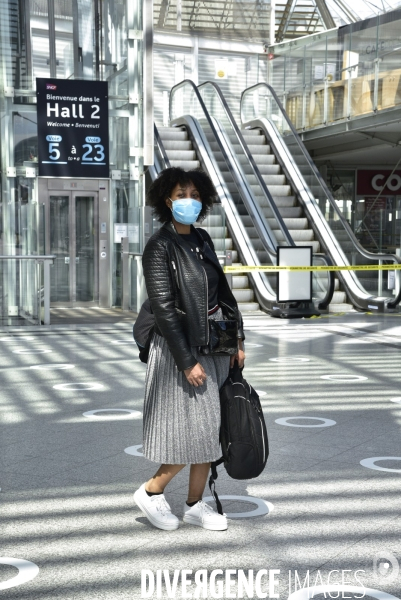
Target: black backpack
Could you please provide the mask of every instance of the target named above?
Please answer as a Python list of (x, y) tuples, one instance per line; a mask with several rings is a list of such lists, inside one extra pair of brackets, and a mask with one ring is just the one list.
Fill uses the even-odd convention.
[(223, 456), (211, 465), (212, 471), (209, 482), (210, 488), (220, 514), (222, 514), (222, 508), (215, 489), (215, 481), (217, 477), (217, 466), (222, 463), (230, 477), (240, 480), (256, 478), (261, 474), (265, 467), (269, 452), (267, 433), (264, 417), (258, 394), (244, 378), (236, 361), (234, 366), (230, 371), (228, 376), (220, 391), (221, 421), (220, 438)]

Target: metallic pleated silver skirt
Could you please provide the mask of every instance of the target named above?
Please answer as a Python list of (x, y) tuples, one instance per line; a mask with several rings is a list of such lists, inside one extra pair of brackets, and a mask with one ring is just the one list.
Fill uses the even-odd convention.
[[(192, 353), (202, 365), (207, 375), (207, 380), (202, 386), (196, 387), (189, 384), (184, 373), (178, 371), (172, 355), (164, 338), (155, 333), (151, 343), (147, 367), (145, 389), (143, 429), (143, 452), (145, 457), (158, 463), (175, 464), (189, 464), (204, 463), (216, 460), (222, 455), (219, 443), (220, 411), (219, 390), (228, 376), (230, 356), (208, 356), (200, 355), (196, 348), (192, 348)], [(220, 308), (216, 313), (208, 317), (215, 320), (224, 319)]]

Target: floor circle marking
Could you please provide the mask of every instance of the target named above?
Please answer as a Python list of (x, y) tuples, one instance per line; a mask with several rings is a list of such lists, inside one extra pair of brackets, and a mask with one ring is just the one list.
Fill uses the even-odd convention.
[(20, 350), (16, 350), (12, 351), (13, 353), (22, 354), (39, 354), (50, 353), (53, 351), (49, 349), (18, 349)]
[(266, 396), (267, 394), (267, 392), (266, 391), (256, 390), (255, 390), (256, 392), (259, 396), (260, 397)]
[(390, 460), (401, 461), (401, 457), (390, 456), (386, 457), (374, 457), (361, 460), (360, 463), (363, 466), (370, 469), (387, 472), (401, 473), (401, 469), (396, 469), (384, 467), (381, 467), (375, 464), (375, 463), (379, 461)]
[(246, 345), (247, 349), (249, 347), (260, 348), (258, 347), (263, 347), (263, 345), (262, 344), (258, 344), (252, 343), (247, 342)]
[[(319, 594), (334, 592), (341, 593), (348, 592), (359, 594), (360, 598), (372, 597), (378, 600), (401, 600), (401, 599), (385, 592), (375, 589), (350, 585), (334, 584), (329, 585), (323, 585), (299, 589), (298, 591), (292, 593), (288, 598), (288, 600), (308, 600)], [(333, 594), (332, 598), (352, 598), (349, 596), (340, 595), (334, 596)]]
[(40, 365), (36, 365), (30, 366), (31, 369), (44, 370), (63, 369), (61, 370), (75, 368), (75, 365), (71, 364), (44, 364)]
[(305, 362), (310, 362), (310, 358), (294, 357), (287, 356), (289, 357), (281, 357), (269, 358), (269, 361), (282, 363)]
[(0, 564), (9, 565), (15, 567), (19, 570), (18, 574), (10, 579), (0, 582), (0, 590), (4, 590), (21, 585), (35, 578), (39, 572), (39, 567), (34, 563), (23, 559), (8, 557), (0, 557)]
[(30, 341), (35, 339), (34, 337), (26, 336), (19, 336), (17, 337), (10, 337), (0, 338), (0, 341), (3, 342), (16, 342), (20, 340)]
[(141, 443), (140, 445), (136, 445), (128, 447), (124, 449), (124, 452), (130, 455), (142, 457), (144, 456), (142, 452), (142, 451), (139, 450), (143, 448), (143, 446)]
[(132, 345), (136, 343), (135, 342), (134, 340), (117, 340), (110, 342), (115, 345), (121, 345), (128, 344)]
[[(316, 417), (294, 416), (287, 417), (276, 419), (275, 422), (276, 424), (292, 427), (306, 427), (310, 428), (323, 427), (328, 427), (336, 425), (336, 421), (331, 419)], [(311, 424), (307, 425), (307, 424), (303, 425), (291, 423), (287, 422), (292, 419), (313, 420), (321, 421), (320, 423), (312, 425)]]
[[(142, 413), (139, 411), (129, 409), (109, 408), (104, 409), (98, 409), (84, 412), (83, 416), (88, 418), (108, 420), (138, 419), (142, 417)], [(98, 413), (109, 413), (112, 412), (119, 412), (124, 413), (120, 415), (112, 414), (106, 414), (98, 415)]]
[(360, 381), (367, 380), (368, 378), (364, 376), (345, 374), (343, 375), (340, 374), (336, 374), (338, 375), (324, 375), (320, 377), (321, 379), (339, 382), (351, 382), (349, 383)]
[(391, 402), (401, 404), (401, 397), (394, 397), (396, 398), (391, 398), (390, 400)]
[(88, 382), (86, 383), (68, 383), (53, 385), (53, 389), (64, 391), (81, 391), (100, 390), (105, 388), (102, 384), (93, 382)]
[[(219, 495), (220, 500), (232, 500), (236, 501), (249, 502), (257, 505), (257, 507), (254, 511), (235, 513), (226, 513), (228, 518), (248, 518), (265, 515), (273, 511), (274, 505), (267, 501), (256, 497), (250, 496), (224, 495)], [(206, 502), (213, 501), (213, 497), (209, 496), (202, 499)]]

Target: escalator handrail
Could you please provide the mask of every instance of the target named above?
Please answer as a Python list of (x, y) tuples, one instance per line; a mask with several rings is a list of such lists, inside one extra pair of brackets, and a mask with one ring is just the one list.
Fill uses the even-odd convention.
[[(318, 303), (317, 308), (320, 310), (324, 310), (328, 308), (332, 300), (334, 294), (335, 288), (335, 274), (333, 271), (329, 271), (328, 274), (329, 284), (327, 289), (326, 296)], [(333, 266), (333, 263), (330, 257), (326, 255), (320, 255), (314, 254), (313, 257), (321, 260), (329, 266)]]
[[(348, 266), (349, 262), (341, 247), (338, 243), (329, 225), (322, 215), (318, 208), (314, 198), (301, 172), (293, 160), (292, 155), (275, 125), (272, 121), (263, 117), (246, 123), (246, 126), (261, 128), (272, 146), (275, 153), (282, 165), (285, 172), (293, 188), (297, 190), (299, 200), (303, 205), (304, 209), (309, 217), (312, 227), (317, 229), (317, 232), (335, 264)], [(372, 296), (368, 294), (353, 271), (347, 271), (340, 274), (341, 279), (350, 280), (346, 282), (347, 288), (357, 307), (363, 309), (372, 301)], [(321, 222), (321, 228), (316, 225)], [(362, 298), (362, 304), (358, 301)], [(305, 193), (307, 200), (303, 197)]]
[[(170, 123), (174, 120), (172, 117), (172, 102), (174, 94), (179, 88), (189, 85), (192, 89), (201, 107), (210, 128), (219, 146), (221, 152), (229, 170), (233, 177), (245, 206), (259, 235), (261, 241), (266, 251), (272, 259), (273, 264), (275, 262), (277, 254), (275, 247), (275, 240), (265, 218), (258, 205), (255, 201), (251, 204), (246, 194), (243, 193), (244, 189), (253, 197), (252, 191), (248, 191), (249, 186), (242, 188), (238, 179), (238, 174), (235, 170), (223, 144), (221, 143), (220, 136), (216, 130), (214, 120), (210, 115), (207, 109), (196, 85), (192, 80), (185, 80), (172, 87), (170, 95)], [(271, 246), (267, 243), (267, 239), (271, 241)]]
[(154, 126), (154, 133), (155, 145), (157, 148), (163, 160), (164, 165), (163, 168), (170, 168), (171, 166), (170, 162), (165, 149), (156, 125), (155, 123)]
[(285, 223), (259, 170), (245, 140), (241, 131), (236, 122), (219, 86), (211, 81), (206, 81), (199, 85), (198, 86), (198, 90), (207, 86), (211, 86), (217, 94), (226, 114), (231, 126), (235, 133), (242, 149), (248, 160), (253, 172), (257, 179), (259, 184), (268, 200), (270, 208), (273, 212), (288, 245), (295, 245)]
[[(349, 266), (349, 261), (338, 242), (332, 230), (322, 214), (301, 172), (292, 157), (291, 153), (273, 122), (265, 118), (246, 122), (246, 126), (261, 128), (264, 132), (280, 161), (286, 174), (292, 185), (298, 192), (298, 197), (306, 212), (313, 227), (319, 236), (335, 264)], [(359, 309), (364, 310), (368, 309), (375, 303), (383, 306), (383, 298), (373, 296), (365, 290), (353, 269), (338, 273), (339, 278), (343, 281), (354, 305)], [(389, 308), (394, 308), (393, 303), (398, 301), (398, 290), (396, 299), (384, 298)]]
[(365, 250), (355, 236), (349, 224), (338, 207), (326, 183), (317, 169), (315, 164), (302, 140), (288, 116), (280, 100), (274, 90), (269, 84), (263, 83), (259, 83), (244, 90), (241, 95), (241, 106), (240, 110), (241, 116), (241, 122), (245, 122), (242, 112), (244, 95), (259, 87), (266, 87), (272, 95), (279, 107), (285, 120), (296, 140), (303, 154), (318, 180), (332, 207), (335, 211), (347, 232), (350, 239), (356, 250), (366, 258), (372, 260), (386, 260), (401, 264), (401, 258), (391, 254), (379, 253), (375, 253)]

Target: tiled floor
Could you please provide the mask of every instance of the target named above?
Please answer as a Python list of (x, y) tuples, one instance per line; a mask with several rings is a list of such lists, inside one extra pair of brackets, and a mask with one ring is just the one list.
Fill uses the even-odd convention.
[[(160, 596), (141, 593), (141, 571), (168, 570), (172, 580), (175, 570), (192, 569), (187, 593), (196, 593), (195, 572), (204, 570), (209, 586), (200, 588), (200, 598), (239, 597), (235, 581), (241, 569), (248, 579), (259, 572), (261, 587), (255, 585), (250, 597), (278, 597), (283, 600), (306, 600), (314, 591), (294, 594), (295, 587), (316, 585), (314, 599), (333, 597), (360, 598), (366, 587), (383, 593), (365, 592), (364, 598), (401, 599), (401, 531), (401, 317), (354, 314), (310, 320), (282, 321), (264, 317), (247, 317), (246, 378), (260, 391), (268, 428), (271, 454), (264, 474), (256, 480), (232, 481), (221, 467), (217, 490), (222, 494), (262, 498), (275, 506), (267, 516), (230, 520), (227, 532), (210, 532), (184, 524), (175, 532), (158, 531), (149, 524), (133, 502), (133, 491), (154, 472), (156, 466), (142, 457), (123, 452), (128, 447), (142, 444), (142, 415), (113, 411), (90, 418), (83, 416), (83, 412), (107, 408), (142, 412), (145, 367), (137, 358), (129, 321), (64, 327), (9, 329), (0, 331), (0, 556), (33, 562), (40, 570), (32, 580), (13, 587), (6, 586), (14, 576), (29, 574), (22, 562), (20, 571), (8, 561), (0, 558), (0, 598), (11, 600), (136, 600), (142, 597), (185, 598), (181, 582), (169, 596), (164, 581)], [(186, 495), (187, 468), (174, 479), (166, 494), (176, 514), (181, 514)], [(256, 508), (249, 502), (225, 501), (225, 512), (246, 512)], [(359, 463), (371, 457), (388, 457), (375, 465), (388, 470), (372, 470)], [(328, 585), (342, 579), (348, 583), (341, 593)], [(222, 579), (231, 568), (232, 595)], [(215, 569), (222, 569), (215, 587), (209, 576)], [(263, 569), (281, 571), (270, 575), (271, 589)], [(287, 417), (287, 426), (274, 422)], [(293, 417), (312, 417), (305, 421)]]

